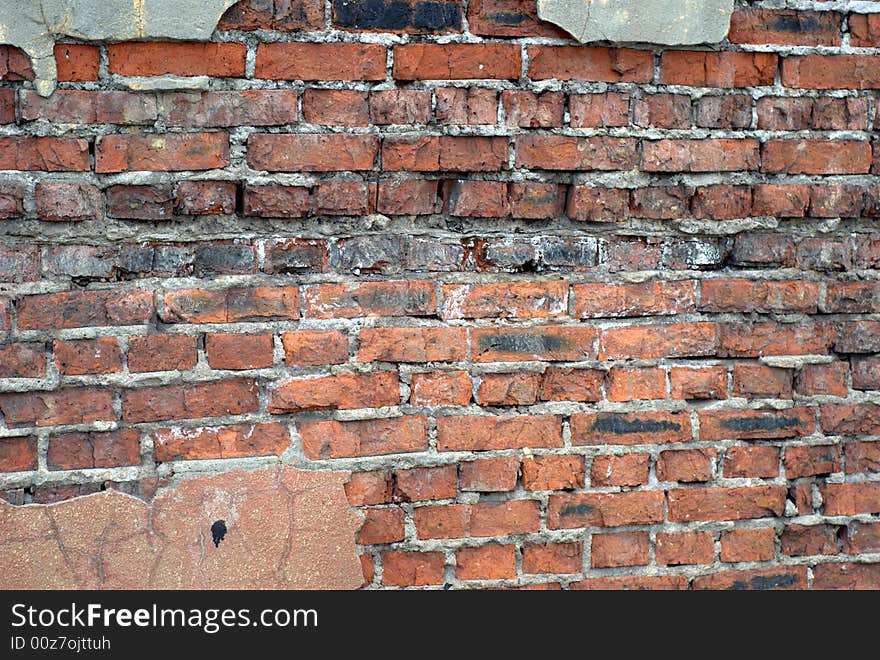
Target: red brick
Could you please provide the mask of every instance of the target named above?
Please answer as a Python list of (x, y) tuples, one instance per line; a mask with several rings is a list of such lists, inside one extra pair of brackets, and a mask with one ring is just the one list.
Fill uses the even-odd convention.
[(809, 187), (804, 185), (758, 184), (753, 191), (753, 211), (755, 215), (768, 215), (782, 217), (805, 217), (808, 208), (810, 192)]
[(878, 47), (880, 44), (880, 15), (874, 14), (857, 14), (853, 13), (848, 15), (848, 23), (850, 35), (850, 45), (858, 47)]
[(529, 46), (528, 50), (529, 62), (528, 76), (534, 80), (550, 79), (649, 83), (653, 77), (653, 57), (650, 50), (615, 49), (600, 47), (566, 46)]
[(477, 318), (547, 318), (565, 315), (567, 311), (568, 291), (568, 282), (564, 280), (551, 280), (549, 281), (515, 282), (457, 285), (452, 284), (443, 286), (443, 304), (441, 315), (443, 319)]
[(565, 193), (564, 186), (556, 184), (526, 183), (510, 183), (509, 193), (511, 208), (511, 214), (514, 218), (535, 219), (551, 219), (562, 215), (565, 202)]
[(122, 371), (122, 353), (116, 339), (109, 337), (103, 337), (93, 340), (55, 341), (53, 348), (56, 366), (62, 375), (108, 374)]
[(282, 341), (285, 354), (285, 364), (292, 366), (317, 366), (331, 364), (340, 364), (348, 361), (348, 338), (345, 333), (335, 330), (301, 330), (282, 333)]
[(567, 529), (594, 526), (614, 527), (618, 526), (655, 523), (663, 521), (663, 507), (664, 495), (662, 491), (634, 491), (630, 492), (606, 493), (560, 494), (550, 495), (548, 502), (547, 525), (549, 529)]
[(649, 538), (647, 532), (630, 532), (615, 534), (596, 534), (592, 535), (591, 564), (592, 568), (612, 568), (617, 567), (647, 565), (649, 560)]
[(802, 270), (830, 271), (839, 270), (847, 270), (851, 268), (851, 244), (846, 240), (826, 238), (822, 239), (812, 238), (805, 238), (797, 245), (796, 266)]
[(468, 505), (453, 504), (448, 505), (425, 506), (414, 509), (413, 517), (419, 538), (452, 538), (502, 536), (537, 532), (540, 526), (540, 503), (533, 500), (515, 500), (517, 501), (483, 503)]
[(476, 35), (499, 37), (545, 37), (568, 38), (567, 34), (555, 25), (539, 20), (536, 3), (529, 0), (472, 0), (468, 5), (468, 21), (470, 31)]
[(465, 492), (508, 492), (515, 489), (519, 471), (519, 457), (504, 457), (464, 462), (459, 465), (459, 488)]
[(308, 123), (315, 124), (352, 126), (366, 126), (370, 124), (370, 117), (367, 92), (346, 90), (306, 89), (303, 94), (302, 101), (302, 108), (304, 120)]
[(577, 94), (570, 97), (569, 102), (572, 128), (615, 127), (626, 127), (629, 123), (629, 94), (614, 92), (607, 92), (602, 94)]
[(626, 317), (641, 316), (673, 315), (693, 311), (696, 303), (696, 281), (675, 281), (673, 282), (651, 282), (635, 284), (595, 283), (573, 285), (572, 290), (575, 300), (575, 315), (579, 318)]
[(595, 342), (596, 332), (594, 328), (579, 326), (543, 326), (531, 328), (517, 328), (512, 326), (495, 328), (474, 328), (470, 329), (471, 359), (475, 362), (490, 362), (531, 360), (554, 361), (578, 361), (595, 357)]
[(662, 53), (660, 68), (660, 81), (666, 84), (685, 85), (699, 87), (712, 87), (735, 88), (773, 85), (777, 67), (777, 55), (773, 53), (722, 52), (702, 51), (678, 51), (672, 50)]
[(426, 124), (431, 121), (432, 109), (432, 96), (430, 90), (393, 89), (372, 91), (369, 96), (370, 122), (377, 125), (393, 125)]
[(443, 80), (466, 79), (519, 79), (521, 71), (521, 58), (519, 46), (511, 44), (405, 44), (396, 46), (394, 50), (394, 77), (399, 80)]
[(541, 401), (599, 401), (602, 397), (601, 389), (605, 375), (604, 371), (597, 369), (578, 369), (555, 367), (548, 367), (543, 374), (539, 396)]
[(748, 398), (773, 398), (792, 399), (792, 371), (788, 369), (773, 368), (757, 364), (735, 364), (733, 370), (733, 395)]
[(46, 352), (43, 344), (33, 343), (11, 343), (0, 346), (0, 378), (43, 378), (46, 374)]
[[(864, 357), (852, 357), (852, 377), (853, 389), (862, 390), (880, 390), (880, 356), (868, 356)], [(846, 363), (834, 363), (835, 366), (840, 366), (845, 377), (846, 369)], [(845, 386), (844, 393), (838, 396), (845, 396)]]
[(522, 484), (524, 489), (529, 491), (556, 490), (569, 490), (583, 487), (585, 483), (585, 469), (583, 457), (578, 455), (543, 455), (523, 458), (522, 466)]
[(612, 486), (634, 486), (647, 484), (651, 456), (647, 454), (624, 454), (622, 455), (602, 455), (594, 457), (592, 462), (590, 482), (593, 487)]
[(0, 439), (0, 472), (15, 472), (37, 470), (37, 439), (33, 437), (7, 437)]
[(609, 401), (619, 401), (623, 402), (666, 398), (666, 373), (665, 369), (653, 367), (647, 368), (635, 368), (613, 367), (608, 373), (606, 381), (606, 396)]
[[(795, 381), (795, 390), (799, 395), (810, 396), (819, 395), (846, 396), (848, 392), (847, 381), (848, 366), (846, 362), (836, 362), (831, 364), (805, 364), (797, 375)], [(854, 363), (853, 386), (857, 390), (858, 378), (856, 371), (856, 366)]]
[(568, 584), (570, 590), (597, 590), (601, 591), (620, 590), (684, 590), (688, 588), (688, 581), (686, 576), (634, 576), (627, 576), (590, 578)]
[(443, 196), (446, 201), (445, 209), (450, 215), (461, 217), (500, 218), (507, 217), (510, 213), (507, 184), (503, 182), (457, 181), (446, 181), (443, 187)]
[(151, 292), (136, 290), (126, 291), (110, 290), (80, 291), (26, 296), (20, 299), (17, 308), (18, 327), (22, 330), (54, 330), (70, 328), (108, 326), (143, 325), (151, 322), (154, 313), (153, 296)]
[(826, 590), (877, 590), (880, 586), (880, 563), (836, 563), (832, 564), (820, 564), (813, 569), (813, 589)]
[(832, 342), (830, 328), (820, 323), (803, 322), (798, 324), (756, 323), (746, 323), (722, 324), (720, 330), (720, 339), (718, 353), (718, 357), (760, 357), (768, 355), (819, 355), (826, 354)]
[(383, 571), (382, 576), (383, 584), (387, 586), (415, 586), (438, 585), (444, 582), (445, 555), (440, 552), (424, 552), (386, 551), (381, 554)]
[(318, 215), (371, 215), (375, 210), (377, 191), (377, 184), (373, 183), (334, 181), (319, 182), (314, 189), (314, 212)]
[(441, 372), (437, 372), (413, 374), (411, 401), (412, 405), (468, 405), (471, 400), (472, 383), (468, 374), (463, 371)]
[(58, 80), (62, 82), (84, 82), (97, 81), (99, 76), (100, 62), (100, 47), (89, 45), (55, 44), (54, 51), (58, 73)]
[(843, 553), (848, 554), (876, 553), (880, 550), (880, 523), (876, 523), (851, 521), (845, 529), (845, 533), (842, 537), (843, 545)]
[(864, 513), (880, 513), (880, 482), (825, 484), (820, 489), (824, 504), (824, 513), (828, 516), (836, 516), (841, 515), (846, 516)]
[(169, 184), (157, 184), (159, 185), (141, 186), (117, 185), (106, 188), (106, 212), (109, 217), (120, 219), (139, 220), (170, 220), (174, 214), (175, 198), (173, 187)]
[(512, 579), (516, 578), (516, 549), (514, 545), (489, 545), (485, 546), (460, 548), (456, 553), (456, 578), (463, 580), (479, 580)]
[(680, 94), (662, 94), (647, 94), (633, 100), (633, 117), (634, 125), (642, 127), (673, 128), (686, 129), (691, 127), (691, 96)]
[(440, 87), (435, 89), (435, 119), (437, 124), (456, 125), (492, 125), (496, 124), (498, 100), (496, 90), (473, 87), (468, 88), (450, 87)]
[(252, 335), (240, 334), (207, 334), (205, 340), (205, 348), (209, 365), (213, 369), (238, 370), (267, 368), (272, 366), (274, 349), (273, 335), (269, 334)]
[(34, 426), (43, 427), (70, 424), (83, 424), (98, 421), (111, 421), (117, 419), (113, 406), (113, 393), (108, 389), (83, 387), (62, 389), (50, 392), (9, 393), (0, 395), (0, 410), (5, 418), (6, 428), (14, 428)]
[(65, 171), (88, 172), (91, 168), (89, 152), (89, 144), (86, 140), (49, 137), (37, 137), (15, 136), (13, 137), (0, 137), (0, 170), (13, 170), (59, 172)]
[(98, 219), (101, 215), (102, 209), (101, 191), (95, 186), (84, 184), (38, 183), (35, 189), (35, 198), (38, 216), (41, 220), (53, 222), (59, 221), (66, 222)]
[(727, 399), (727, 367), (718, 367), (701, 367), (697, 368), (685, 367), (674, 367), (670, 369), (670, 376), (671, 398), (688, 400), (705, 399)]
[(217, 381), (183, 385), (169, 385), (128, 390), (122, 393), (122, 416), (124, 421), (134, 423), (178, 419), (201, 418), (256, 412), (259, 407), (257, 388), (253, 380), (239, 380)]
[(564, 94), (557, 92), (547, 92), (539, 94), (522, 90), (505, 90), (502, 94), (502, 103), (505, 115), (506, 126), (526, 128), (550, 128), (562, 126), (565, 99)]
[(163, 296), (163, 306), (162, 319), (169, 323), (227, 323), (249, 321), (299, 318), (299, 293), (297, 287), (258, 287), (220, 290), (186, 289), (168, 291)]
[(565, 213), (572, 219), (578, 221), (603, 222), (617, 222), (625, 220), (629, 217), (629, 191), (625, 189), (601, 188), (590, 186), (573, 186), (570, 190)]
[(868, 403), (860, 404), (827, 404), (821, 406), (821, 425), (823, 432), (827, 435), (880, 435), (880, 405)]
[(696, 322), (645, 326), (635, 326), (604, 329), (600, 332), (600, 359), (651, 359), (669, 357), (690, 357), (714, 355), (717, 349), (718, 337), (718, 329), (713, 323)]
[(753, 139), (682, 139), (650, 140), (643, 142), (641, 168), (648, 172), (704, 172), (757, 170), (759, 163), (759, 143)]
[(572, 443), (576, 445), (594, 445), (605, 444), (618, 445), (661, 444), (691, 441), (691, 423), (686, 413), (650, 412), (622, 413), (602, 413), (586, 413), (573, 415), (571, 421)]
[(386, 316), (431, 316), (435, 313), (437, 302), (436, 287), (434, 283), (429, 281), (385, 281), (381, 282), (362, 282), (343, 284), (331, 284), (308, 286), (304, 291), (305, 316), (313, 318), (348, 318)]
[(816, 446), (789, 446), (785, 448), (784, 466), (787, 479), (810, 476), (830, 474), (841, 470), (840, 457), (840, 448), (835, 445), (820, 445)]
[(873, 473), (880, 472), (880, 442), (850, 442), (845, 445), (846, 469), (846, 474), (859, 473)]
[(809, 215), (813, 217), (823, 218), (860, 217), (864, 209), (864, 188), (860, 186), (834, 185), (825, 186), (812, 186), (811, 191), (811, 199)]
[(781, 486), (758, 486), (756, 487), (722, 488), (679, 489), (668, 491), (668, 517), (671, 522), (732, 520), (782, 516), (786, 497), (786, 488)]
[(704, 482), (712, 480), (714, 471), (713, 465), (716, 455), (715, 449), (691, 449), (693, 450), (664, 451), (659, 454), (656, 468), (658, 481), (676, 481), (684, 483)]
[(404, 530), (404, 511), (398, 508), (384, 508), (382, 509), (367, 509), (363, 511), (365, 518), (357, 536), (357, 542), (362, 545), (386, 544), (403, 540), (405, 535)]
[(371, 81), (385, 79), (386, 69), (386, 47), (376, 44), (348, 43), (291, 43), (279, 42), (260, 44), (257, 49), (255, 77), (261, 79), (286, 80), (306, 80), (327, 81), (360, 80)]
[(14, 184), (12, 185), (4, 185), (0, 190), (0, 218), (5, 219), (9, 219), (18, 217), (24, 215), (23, 202), (25, 191), (23, 184)]
[(312, 31), (324, 30), (325, 24), (324, 3), (320, 0), (289, 0), (281, 4), (248, 1), (240, 2), (229, 9), (222, 17), (218, 27), (219, 31), (236, 30), (249, 31), (262, 30), (295, 31), (303, 30)]
[(531, 405), (537, 402), (541, 378), (540, 374), (534, 373), (491, 373), (482, 375), (476, 398), (478, 404), (488, 406), (521, 405)]
[(458, 473), (456, 464), (438, 467), (426, 468), (413, 468), (405, 470), (398, 470), (394, 474), (393, 502), (411, 502), (450, 499), (454, 499), (457, 493)]
[(129, 371), (134, 372), (166, 371), (175, 370), (188, 370), (196, 367), (197, 357), (197, 337), (182, 335), (147, 335), (129, 337), (128, 364)]
[(514, 449), (526, 447), (562, 447), (561, 421), (560, 417), (550, 415), (494, 416), (454, 416), (437, 418), (437, 447), (439, 451), (480, 451), (500, 449)]
[(416, 180), (386, 181), (379, 181), (377, 209), (379, 213), (391, 215), (430, 215), (436, 211), (438, 185), (437, 181), (417, 179)]
[(728, 220), (747, 217), (751, 215), (752, 192), (748, 186), (708, 186), (697, 188), (691, 202), (691, 214), (697, 218), (716, 220)]
[(709, 128), (748, 129), (752, 124), (752, 105), (753, 101), (750, 96), (735, 94), (736, 95), (705, 96), (697, 100), (694, 104), (695, 123), (698, 127)]
[(247, 186), (244, 191), (244, 215), (271, 218), (293, 218), (306, 216), (309, 212), (309, 189), (297, 186), (282, 186), (270, 185), (268, 186)]
[(782, 410), (750, 410), (719, 409), (699, 411), (700, 429), (701, 440), (790, 438), (811, 435), (815, 429), (814, 416), (814, 409), (798, 407)]
[(326, 376), (316, 376), (299, 378), (291, 377), (278, 382), (271, 390), (267, 410), (271, 413), (276, 414), (312, 410), (372, 408), (398, 405), (399, 399), (397, 372), (383, 371), (367, 374), (343, 373)]
[(632, 170), (637, 164), (636, 140), (632, 138), (624, 138), (603, 136), (595, 137), (578, 137), (529, 133), (518, 136), (516, 142), (516, 166), (524, 168), (554, 170)]
[(241, 43), (228, 42), (218, 43), (184, 42), (177, 43), (165, 42), (159, 43), (127, 42), (122, 44), (112, 44), (108, 46), (109, 66), (109, 73), (130, 76), (158, 76), (168, 74), (182, 76), (244, 77), (247, 46)]
[(728, 39), (731, 43), (744, 44), (777, 44), (795, 46), (835, 46), (841, 43), (840, 29), (841, 15), (833, 12), (823, 12), (748, 8), (735, 11), (732, 16)]
[(379, 139), (373, 135), (329, 134), (254, 134), (248, 138), (248, 163), (253, 169), (280, 172), (360, 171), (372, 170), (379, 150)]
[(684, 533), (661, 533), (657, 534), (655, 545), (655, 556), (657, 564), (668, 565), (713, 564), (714, 556), (714, 541), (713, 534), (709, 532), (686, 532)]
[(387, 471), (374, 471), (370, 472), (357, 472), (352, 474), (349, 482), (345, 483), (345, 490), (346, 496), (352, 506), (358, 506), (390, 503), (392, 499), (392, 480), (391, 473)]
[(782, 554), (795, 557), (800, 556), (837, 554), (837, 537), (835, 528), (828, 525), (814, 525), (810, 526), (800, 525), (787, 525), (780, 537)]
[(690, 202), (694, 192), (693, 187), (679, 186), (652, 186), (632, 190), (632, 213), (637, 217), (656, 219), (677, 219), (690, 216)]
[(582, 572), (582, 545), (578, 543), (557, 543), (551, 544), (527, 543), (522, 546), (522, 572), (528, 574), (575, 574)]
[(288, 430), (281, 424), (267, 423), (265, 424), (242, 424), (219, 427), (174, 428), (159, 429), (153, 433), (156, 460), (161, 462), (202, 459), (225, 459), (275, 455), (280, 456), (291, 445)]
[(769, 140), (761, 146), (761, 171), (771, 173), (804, 174), (865, 174), (870, 171), (872, 160), (871, 146), (868, 142), (851, 140), (819, 140), (800, 139), (796, 140)]
[(827, 89), (877, 89), (880, 85), (880, 55), (865, 55), (823, 54), (823, 55), (785, 56), (782, 61), (782, 84), (787, 87), (794, 88)]
[(95, 166), (96, 172), (106, 174), (133, 170), (138, 171), (163, 171), (208, 170), (226, 167), (230, 164), (228, 134), (220, 132), (209, 133), (146, 135), (108, 135), (99, 137), (96, 143), (96, 155)]
[(826, 297), (824, 311), (848, 313), (872, 313), (880, 309), (880, 294), (875, 283), (851, 282), (839, 282), (827, 284)]
[(411, 171), (422, 172), (455, 171), (465, 172), (474, 171), (498, 171), (506, 168), (508, 159), (508, 138), (498, 137), (451, 136), (428, 136), (416, 139), (406, 138), (385, 138), (382, 147), (382, 168), (386, 171)]
[(773, 559), (775, 552), (775, 530), (771, 528), (742, 528), (723, 532), (721, 536), (721, 558), (723, 562), (769, 561)]
[(724, 455), (724, 463), (723, 472), (725, 478), (773, 478), (779, 475), (779, 449), (775, 447), (748, 445), (750, 446), (733, 446), (727, 449)]
[(227, 91), (205, 92), (197, 95), (190, 93), (167, 93), (164, 98), (166, 109), (166, 123), (170, 126), (180, 126), (200, 128), (233, 127), (241, 125), (256, 126), (273, 126), (297, 123), (298, 117), (298, 94), (296, 90), (243, 90), (239, 91)]
[(151, 96), (118, 91), (97, 91), (57, 90), (50, 98), (39, 97), (36, 92), (22, 91), (20, 98), (20, 111), (22, 120), (29, 121), (41, 119), (56, 123), (77, 124), (97, 124), (152, 125), (157, 120), (158, 112), (156, 100)]
[(307, 458), (314, 460), (382, 455), (423, 451), (428, 448), (427, 421), (424, 416), (407, 416), (394, 418), (350, 421), (300, 421), (297, 425), (302, 441), (303, 450)]
[(806, 567), (800, 566), (786, 566), (781, 567), (757, 569), (745, 571), (727, 571), (694, 578), (692, 585), (692, 589), (729, 590), (784, 590), (807, 589)]
[(175, 212), (185, 215), (228, 215), (235, 212), (236, 204), (236, 184), (231, 182), (217, 181), (187, 181), (181, 183), (178, 189)]

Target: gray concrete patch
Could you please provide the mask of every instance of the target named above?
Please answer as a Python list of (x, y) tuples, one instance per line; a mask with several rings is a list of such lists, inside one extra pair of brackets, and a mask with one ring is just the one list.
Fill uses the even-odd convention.
[(695, 44), (720, 42), (727, 36), (734, 0), (538, 0), (538, 14), (541, 19), (556, 24), (569, 32), (582, 43), (598, 41), (635, 42), (671, 45)]

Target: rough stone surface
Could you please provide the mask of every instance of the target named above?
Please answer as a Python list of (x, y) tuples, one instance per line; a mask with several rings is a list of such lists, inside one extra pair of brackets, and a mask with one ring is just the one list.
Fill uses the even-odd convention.
[(149, 38), (156, 39), (205, 40), (211, 35), (225, 10), (238, 0), (103, 0), (97, 3), (84, 0), (42, 0), (38, 2), (23, 3), (12, 0), (0, 0), (0, 43), (8, 43), (19, 47), (30, 57), (36, 78), (35, 87), (40, 96), (49, 96), (54, 91), (58, 75), (54, 53), (55, 41), (60, 37), (69, 37), (87, 41), (110, 40), (118, 41)]
[(583, 43), (598, 41), (651, 43), (673, 45), (713, 43), (722, 41), (727, 34), (734, 5), (733, 0), (609, 0), (538, 0), (538, 15), (542, 19), (560, 26)]
[(158, 495), (151, 504), (118, 491), (107, 491), (50, 505), (14, 506), (0, 500), (0, 589), (355, 589), (362, 585), (362, 567), (355, 553), (355, 535), (361, 519), (349, 506), (343, 488), (347, 475), (341, 472), (306, 471), (281, 466), (252, 472), (236, 471), (188, 479), (175, 488)]

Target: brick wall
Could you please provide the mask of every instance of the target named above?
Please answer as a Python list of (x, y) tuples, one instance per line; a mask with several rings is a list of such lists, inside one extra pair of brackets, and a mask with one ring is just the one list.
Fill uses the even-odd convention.
[[(708, 49), (580, 46), (536, 17), (535, 1), (380, 2), (247, 0), (229, 10), (210, 43), (59, 44), (60, 89), (48, 100), (29, 89), (28, 60), (17, 50), (0, 46), (0, 413), (0, 488), (11, 503), (52, 502), (111, 487), (148, 498), (181, 474), (284, 462), (352, 471), (347, 496), (366, 516), (359, 537), (366, 585), (569, 588), (880, 588), (880, 179), (880, 104), (880, 3), (797, 3), (739, 3), (728, 42)], [(146, 76), (209, 76), (208, 91), (156, 91)]]

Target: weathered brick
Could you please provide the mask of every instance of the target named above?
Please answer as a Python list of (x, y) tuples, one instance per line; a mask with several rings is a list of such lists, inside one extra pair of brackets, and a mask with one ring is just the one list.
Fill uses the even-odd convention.
[(521, 71), (520, 47), (510, 44), (405, 44), (394, 47), (394, 77), (399, 80), (442, 80), (465, 79), (519, 79)]
[(520, 466), (519, 457), (503, 457), (462, 462), (459, 467), (459, 489), (464, 492), (507, 492), (515, 490)]
[(122, 393), (122, 417), (124, 421), (132, 423), (158, 421), (172, 419), (194, 419), (256, 412), (259, 406), (256, 383), (252, 380), (242, 379), (238, 380), (217, 381), (183, 385), (168, 385), (127, 390)]
[(141, 461), (140, 450), (140, 433), (133, 429), (124, 429), (119, 431), (74, 433), (50, 436), (47, 456), (47, 465), (50, 470), (63, 470), (118, 467), (140, 465)]
[(111, 337), (104, 337), (92, 340), (55, 341), (53, 347), (56, 367), (62, 375), (107, 374), (123, 371), (122, 352), (116, 339)]
[(757, 486), (753, 487), (682, 489), (671, 490), (668, 494), (668, 516), (670, 521), (681, 522), (692, 521), (733, 520), (782, 516), (786, 497), (786, 488), (778, 486)]
[(128, 369), (132, 372), (147, 372), (154, 371), (187, 370), (195, 367), (197, 360), (197, 338), (193, 336), (182, 335), (178, 334), (172, 335), (149, 335), (128, 337)]
[(627, 525), (656, 523), (663, 520), (663, 507), (664, 495), (662, 491), (630, 491), (632, 492), (604, 493), (554, 494), (550, 496), (548, 501), (547, 526), (551, 529), (566, 529), (593, 526), (613, 527)]
[(561, 417), (549, 415), (520, 416), (461, 416), (439, 417), (437, 421), (437, 448), (441, 451), (480, 451), (500, 449), (511, 449), (527, 447), (562, 447)]
[(277, 172), (322, 171), (353, 171), (372, 170), (379, 150), (379, 139), (372, 135), (328, 134), (253, 134), (248, 139), (248, 164), (255, 169)]
[(219, 169), (228, 166), (230, 162), (228, 134), (220, 132), (209, 133), (144, 135), (108, 135), (99, 137), (96, 142), (95, 170), (99, 173), (106, 174), (135, 170), (148, 171), (174, 171)]
[(383, 371), (369, 374), (343, 373), (326, 376), (307, 377), (301, 378), (291, 377), (278, 382), (271, 390), (267, 409), (270, 413), (277, 414), (311, 410), (373, 408), (398, 405), (399, 399), (397, 372)]
[(310, 460), (317, 460), (416, 452), (426, 450), (428, 446), (427, 421), (424, 416), (407, 416), (403, 417), (340, 422), (336, 421), (302, 421), (296, 424), (302, 440), (303, 451)]

